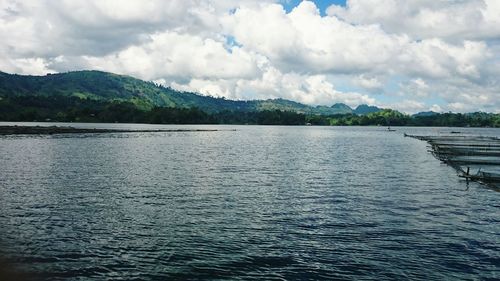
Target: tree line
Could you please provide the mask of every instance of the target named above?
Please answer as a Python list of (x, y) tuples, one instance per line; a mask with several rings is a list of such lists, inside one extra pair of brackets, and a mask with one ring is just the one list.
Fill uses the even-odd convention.
[(349, 114), (333, 115), (316, 115), (306, 114), (289, 111), (272, 110), (256, 111), (223, 111), (212, 113), (205, 112), (195, 107), (187, 108), (156, 107), (149, 110), (140, 109), (134, 103), (117, 101), (112, 102), (63, 96), (14, 96), (12, 97), (0, 97), (0, 121), (43, 121), (66, 122), (101, 122), (169, 124), (248, 124), (271, 125), (303, 125), (307, 124), (316, 125), (349, 126), (357, 125), (362, 126), (370, 125), (389, 126), (413, 126), (500, 127), (500, 114), (478, 113), (461, 114), (457, 113), (446, 113), (429, 116), (410, 116), (394, 110), (386, 109), (379, 112), (362, 115)]

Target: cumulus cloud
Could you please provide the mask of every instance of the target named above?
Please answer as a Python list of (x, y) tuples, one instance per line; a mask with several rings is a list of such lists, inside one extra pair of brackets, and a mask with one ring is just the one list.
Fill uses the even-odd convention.
[(281, 5), (262, 5), (257, 8), (250, 8), (242, 7), (233, 14), (226, 17), (223, 21), (224, 26), (229, 33), (234, 34), (237, 41), (247, 48), (254, 50), (266, 56), (281, 68), (306, 73), (349, 73), (363, 71), (375, 68), (383, 68), (401, 48), (401, 46), (408, 43), (408, 39), (404, 36), (389, 35), (375, 25), (355, 26), (346, 23), (334, 17), (321, 17), (314, 3), (305, 0), (287, 14)]
[(407, 0), (403, 1), (393, 0), (348, 0), (346, 6), (331, 5), (326, 12), (329, 16), (335, 16), (351, 23), (360, 24), (379, 24), (386, 32), (408, 35), (415, 39), (442, 38), (458, 41), (466, 39), (471, 40), (498, 38), (500, 31), (497, 27), (500, 22), (500, 3), (496, 0), (472, 0), (450, 1), (420, 0)]
[(452, 75), (459, 75), (475, 77), (479, 76), (478, 66), (488, 58), (489, 54), (486, 44), (482, 42), (466, 41), (456, 44), (451, 44), (437, 38), (414, 41), (406, 35), (389, 34), (376, 25), (353, 25), (340, 20), (336, 17), (321, 17), (313, 2), (305, 1), (286, 15), (282, 5), (263, 5), (257, 8), (239, 8), (234, 15), (229, 15), (224, 22), (224, 26), (229, 30), (242, 45), (268, 57), (282, 69), (305, 73), (333, 73), (346, 74), (373, 71), (383, 73), (417, 74), (439, 78)]
[(222, 96), (234, 99), (241, 99), (245, 100), (252, 99), (285, 98), (307, 104), (331, 104), (332, 101), (344, 103), (351, 106), (356, 106), (360, 104), (375, 104), (376, 100), (368, 95), (354, 92), (341, 92), (335, 89), (335, 86), (329, 81), (325, 75), (303, 75), (296, 73), (282, 73), (277, 69), (273, 67), (267, 67), (264, 71), (261, 76), (254, 79), (193, 79), (188, 82), (183, 84), (177, 83), (172, 83), (171, 87), (184, 91), (198, 91), (204, 94), (214, 96)]
[(465, 111), (499, 111), (500, 43), (500, 1), (488, 0), (437, 1), (429, 0), (348, 0), (346, 7), (331, 5), (323, 17), (313, 1), (303, 1), (288, 13), (279, 1), (239, 0), (133, 0), (129, 1), (107, 0), (0, 0), (0, 70), (14, 73), (35, 74), (85, 69), (97, 69), (136, 76), (146, 80), (153, 80), (179, 89), (238, 99), (286, 98), (305, 103), (330, 105), (339, 101), (354, 106), (359, 104), (388, 105), (407, 112), (431, 109)]
[(363, 74), (353, 78), (353, 82), (357, 85), (366, 89), (371, 90), (378, 90), (382, 88), (383, 84), (380, 80), (379, 78)]
[(229, 50), (225, 48), (224, 44), (209, 38), (205, 39), (197, 36), (180, 34), (173, 32), (162, 32), (164, 33), (153, 34), (149, 42), (139, 45), (132, 46), (108, 56), (100, 57), (86, 57), (88, 64), (104, 70), (109, 70), (120, 73), (129, 73), (145, 79), (168, 77), (181, 79), (190, 78), (239, 78), (243, 79), (257, 76), (259, 71), (255, 56), (235, 46)]
[(406, 95), (411, 95), (414, 97), (427, 97), (430, 93), (430, 88), (428, 84), (422, 79), (421, 78), (417, 78), (404, 83), (401, 83), (400, 87), (401, 91), (401, 95), (405, 96)]
[(383, 106), (385, 108), (397, 108), (402, 111), (408, 113), (413, 114), (419, 112), (425, 111), (431, 109), (427, 107), (425, 103), (420, 101), (411, 99), (407, 99), (402, 101), (390, 103)]
[(376, 100), (366, 95), (353, 92), (341, 92), (335, 89), (334, 85), (330, 83), (325, 75), (303, 75), (296, 73), (282, 73), (276, 69), (271, 68), (266, 71), (261, 79), (246, 81), (240, 81), (237, 92), (242, 93), (254, 92), (257, 95), (263, 98), (267, 96), (278, 97), (282, 97), (308, 104), (331, 104), (332, 101), (345, 103), (351, 106), (355, 106), (361, 104), (374, 104)]
[(241, 1), (237, 3), (232, 1), (188, 0), (131, 0), (127, 1), (111, 0), (29, 0), (25, 1), (17, 0), (0, 0), (0, 34), (5, 35), (2, 47), (7, 49), (12, 55), (50, 57), (62, 55), (105, 55), (135, 44), (140, 44), (150, 40), (151, 34), (168, 30), (193, 35), (201, 35), (205, 37), (220, 37), (219, 18), (229, 10), (237, 7), (241, 4), (248, 4), (255, 1)]

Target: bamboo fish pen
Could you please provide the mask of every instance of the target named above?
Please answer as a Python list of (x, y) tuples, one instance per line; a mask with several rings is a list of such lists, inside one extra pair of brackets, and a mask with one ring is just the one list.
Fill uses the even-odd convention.
[(429, 144), (431, 153), (438, 159), (456, 169), (459, 176), (467, 180), (476, 181), (496, 188), (500, 188), (500, 138), (487, 136), (461, 135), (426, 136), (410, 135), (405, 133), (404, 137), (410, 137), (425, 141)]

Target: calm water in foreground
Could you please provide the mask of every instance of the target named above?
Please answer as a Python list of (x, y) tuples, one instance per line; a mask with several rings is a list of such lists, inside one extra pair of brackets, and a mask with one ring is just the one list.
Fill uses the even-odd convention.
[[(440, 163), (428, 153), (425, 142), (403, 137), (403, 132), (426, 134), (449, 132), (451, 128), (397, 128), (397, 133), (374, 127), (180, 126), (80, 124), (87, 127), (178, 128), (203, 128), (234, 129), (238, 131), (156, 133), (90, 134), (50, 136), (0, 136), (0, 253), (5, 266), (33, 274), (32, 278), (46, 280), (154, 280), (211, 278), (224, 279), (255, 279), (438, 280), (494, 280), (500, 278), (500, 193), (475, 183), (467, 184), (459, 179), (453, 169)], [(459, 129), (480, 134), (500, 135), (499, 129)]]

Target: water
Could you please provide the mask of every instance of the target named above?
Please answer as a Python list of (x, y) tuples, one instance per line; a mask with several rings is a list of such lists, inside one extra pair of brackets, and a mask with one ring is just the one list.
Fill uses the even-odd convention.
[[(397, 128), (397, 133), (374, 127), (180, 126), (79, 124), (86, 127), (175, 128), (198, 128), (237, 129), (237, 131), (156, 133), (93, 134), (42, 136), (5, 136), (0, 138), (0, 250), (4, 268), (29, 274), (23, 277), (44, 280), (106, 280), (229, 279), (293, 279), (397, 280), (408, 279), (431, 280), (494, 280), (500, 278), (500, 193), (475, 183), (466, 184), (458, 178), (454, 169), (440, 163), (428, 153), (425, 142), (403, 137), (402, 133), (434, 134), (449, 130), (436, 128)], [(474, 133), (499, 135), (499, 129), (467, 129)]]

